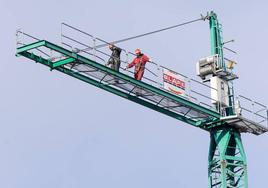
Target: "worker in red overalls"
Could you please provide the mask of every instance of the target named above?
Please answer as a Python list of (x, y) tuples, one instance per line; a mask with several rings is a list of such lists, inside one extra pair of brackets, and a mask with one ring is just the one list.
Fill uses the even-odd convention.
[(127, 69), (133, 67), (135, 64), (134, 78), (137, 80), (141, 80), (143, 76), (145, 68), (145, 64), (150, 61), (149, 57), (148, 57), (145, 55), (141, 53), (140, 49), (136, 49), (135, 51), (136, 57), (131, 63), (127, 65), (125, 69)]

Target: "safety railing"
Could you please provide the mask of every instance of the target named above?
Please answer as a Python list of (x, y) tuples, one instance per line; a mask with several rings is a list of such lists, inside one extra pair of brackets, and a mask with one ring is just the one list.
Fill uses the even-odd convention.
[(240, 95), (237, 98), (238, 103), (237, 101), (236, 108), (237, 106), (238, 110), (240, 105), (241, 111), (239, 110), (241, 114), (249, 119), (262, 125), (266, 127), (268, 127), (268, 118), (267, 120), (268, 114), (268, 110), (266, 106), (258, 102), (244, 96)]
[[(18, 48), (25, 45), (38, 41), (42, 40), (40, 39), (35, 37), (29, 34), (25, 33), (22, 29), (18, 29), (16, 32), (16, 47)], [(39, 48), (38, 48), (33, 51), (35, 51), (41, 56), (50, 57), (51, 59), (54, 55), (53, 56), (52, 51), (48, 51), (44, 49), (43, 50)]]
[(264, 105), (247, 97), (240, 95), (239, 95), (235, 97), (235, 99), (234, 103), (232, 106), (224, 107), (220, 108), (222, 109), (221, 112), (220, 111), (222, 117), (226, 116), (226, 112), (231, 110), (234, 116), (235, 115), (240, 116), (246, 118), (246, 119), (258, 124), (259, 125), (260, 125), (263, 127), (268, 128), (268, 110), (267, 106)]
[[(184, 82), (185, 86), (183, 90), (183, 94), (180, 94), (180, 96), (185, 98), (200, 105), (210, 109), (216, 110), (216, 107), (212, 106), (211, 103), (210, 93), (211, 87), (207, 84), (198, 81), (184, 75), (180, 73), (174, 71), (155, 62), (150, 62), (146, 64), (145, 70), (146, 68), (145, 74), (142, 81), (154, 86), (158, 88), (169, 92), (175, 94), (173, 91), (169, 90), (165, 87), (165, 83), (163, 78), (163, 74), (164, 70), (168, 70), (176, 75), (179, 75), (180, 81)], [(61, 28), (61, 43), (70, 49), (90, 58), (104, 65), (111, 56), (111, 52), (108, 47), (110, 43), (107, 41), (94, 36), (88, 33), (66, 23), (62, 23)], [(124, 70), (125, 67), (136, 57), (135, 54), (126, 50), (121, 48), (121, 59), (120, 72), (124, 73), (130, 76), (134, 76), (134, 72), (130, 70)]]
[[(212, 98), (210, 98), (210, 90), (215, 88), (211, 88), (208, 84), (200, 82), (196, 80), (174, 71), (166, 67), (154, 62), (150, 62), (146, 64), (146, 69), (145, 74), (142, 81), (161, 89), (176, 95), (175, 91), (170, 90), (165, 86), (164, 77), (164, 71), (167, 70), (178, 76), (180, 81), (184, 82), (185, 87), (183, 89), (183, 93), (179, 94), (181, 97), (185, 98), (190, 101), (215, 111), (218, 109), (215, 106), (211, 105)], [(61, 30), (61, 44), (67, 48), (75, 53), (82, 55), (99, 63), (105, 65), (111, 56), (111, 52), (109, 48), (108, 49), (109, 42), (99, 38), (65, 23), (62, 23)], [(135, 54), (126, 50), (121, 48), (121, 54), (120, 59), (121, 63), (120, 68), (120, 72), (128, 75), (133, 77), (135, 72), (130, 69), (126, 70), (124, 68), (136, 57)], [(36, 55), (44, 56), (52, 61), (57, 61), (65, 58), (63, 55), (53, 51), (46, 48), (39, 47), (39, 48), (31, 50), (38, 54)], [(21, 30), (17, 30), (17, 47), (29, 44), (41, 40), (26, 33)]]
[[(96, 61), (101, 64), (105, 64), (111, 56), (111, 52), (108, 47), (109, 42), (94, 36), (86, 32), (65, 23), (62, 23), (61, 28), (61, 43), (70, 49), (80, 54)], [(149, 73), (143, 77), (143, 81), (155, 86), (159, 83), (157, 79), (159, 76), (157, 67), (157, 63), (151, 62), (146, 65), (145, 69)], [(130, 70), (123, 70), (131, 61), (135, 56), (133, 53), (121, 48), (121, 57), (120, 59), (121, 63), (120, 67), (120, 71), (125, 73), (133, 76), (134, 72)]]

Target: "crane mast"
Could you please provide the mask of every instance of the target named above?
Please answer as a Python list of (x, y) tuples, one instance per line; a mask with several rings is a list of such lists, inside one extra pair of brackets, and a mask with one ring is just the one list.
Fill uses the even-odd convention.
[[(210, 130), (210, 143), (208, 159), (208, 170), (209, 188), (213, 188), (224, 187), (222, 188), (240, 187), (247, 188), (248, 186), (247, 166), (246, 157), (242, 142), (241, 135), (238, 129), (237, 129), (222, 121), (221, 125)], [(213, 11), (208, 16), (210, 29), (211, 49), (211, 55), (218, 58), (214, 63), (215, 71), (210, 79), (211, 86), (219, 85), (216, 95), (221, 97), (216, 97), (216, 104), (219, 112), (224, 116), (229, 116), (234, 114), (234, 98), (232, 85), (231, 81), (237, 77), (231, 76), (231, 78), (226, 75), (231, 75), (227, 70), (223, 54), (222, 26), (218, 21), (217, 16)], [(213, 91), (211, 91), (213, 96)]]

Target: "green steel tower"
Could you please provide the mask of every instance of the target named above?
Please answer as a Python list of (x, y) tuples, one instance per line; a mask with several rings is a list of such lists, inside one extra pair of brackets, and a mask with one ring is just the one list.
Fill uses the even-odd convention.
[[(110, 56), (101, 51), (100, 47), (110, 44), (101, 39), (94, 37), (90, 34), (64, 23), (61, 25), (76, 33), (71, 36), (77, 36), (80, 34), (92, 40), (92, 45), (80, 41), (64, 34), (61, 35), (62, 39), (69, 41), (72, 45), (63, 40), (61, 44), (67, 46), (66, 48), (47, 41), (38, 39), (20, 31), (17, 32), (17, 56), (23, 56), (36, 62), (46, 66), (51, 70), (55, 70), (106, 91), (181, 121), (210, 133), (210, 143), (208, 159), (208, 181), (209, 188), (248, 188), (247, 161), (241, 138), (241, 133), (251, 133), (257, 135), (263, 134), (268, 131), (267, 125), (262, 125), (267, 122), (267, 107), (251, 100), (250, 101), (257, 111), (250, 111), (240, 105), (240, 101), (235, 98), (232, 83), (237, 77), (226, 64), (226, 59), (223, 54), (224, 44), (222, 37), (222, 28), (214, 12), (210, 12), (207, 16), (196, 20), (177, 25), (175, 26), (180, 26), (200, 20), (209, 20), (211, 45), (211, 56), (200, 59), (197, 65), (197, 75), (201, 77), (204, 82), (209, 82), (210, 86), (211, 96), (204, 106), (202, 102), (197, 102), (193, 94), (199, 93), (190, 88), (185, 89), (185, 85), (192, 80), (172, 71), (170, 75), (162, 75), (157, 77), (157, 79), (162, 78), (163, 82), (157, 82), (151, 79), (147, 79), (143, 81), (136, 80), (125, 71), (118, 72), (104, 65), (105, 59)], [(168, 84), (178, 86), (184, 94), (173, 93), (164, 88), (162, 83), (167, 80)], [(242, 115), (242, 111), (249, 112), (259, 118), (253, 120), (246, 116)], [(19, 35), (23, 35), (22, 39), (29, 38), (35, 41), (25, 43), (21, 41)], [(168, 69), (157, 64), (157, 72), (161, 69), (169, 71)], [(158, 31), (163, 31), (174, 27), (170, 27)], [(127, 58), (130, 53), (126, 53)], [(188, 80), (184, 83), (184, 78)], [(100, 41), (99, 45), (95, 44)], [(144, 36), (150, 33), (143, 35), (138, 36)]]
[[(246, 157), (241, 138), (240, 131), (236, 128), (229, 125), (223, 122), (219, 127), (212, 128), (210, 131), (210, 145), (208, 159), (208, 171), (209, 187), (211, 188), (222, 187), (226, 188), (233, 187), (241, 187), (248, 188), (247, 166)], [(212, 76), (218, 77), (228, 84), (228, 92), (229, 96), (226, 96), (229, 101), (229, 107), (225, 109), (226, 116), (233, 115), (234, 97), (233, 95), (230, 95), (232, 89), (229, 85), (229, 82), (233, 81), (227, 76), (228, 74), (224, 60), (223, 54), (223, 50), (222, 29), (221, 25), (218, 21), (216, 13), (211, 12), (209, 16), (210, 31), (211, 39), (211, 55), (218, 55), (218, 62), (215, 66), (219, 70), (221, 70), (221, 74), (216, 74)]]

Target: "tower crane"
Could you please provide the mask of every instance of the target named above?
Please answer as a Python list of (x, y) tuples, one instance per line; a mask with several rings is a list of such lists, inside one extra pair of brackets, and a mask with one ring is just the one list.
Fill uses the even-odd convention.
[[(232, 65), (227, 65), (228, 62), (224, 56), (223, 51), (225, 47), (222, 36), (222, 27), (218, 20), (217, 16), (214, 12), (210, 12), (205, 16), (201, 16), (201, 18), (180, 24), (139, 35), (115, 41), (109, 42), (91, 35), (63, 22), (62, 26), (84, 35), (92, 39), (92, 45), (86, 44), (64, 34), (61, 37), (76, 44), (76, 47), (63, 42), (61, 46), (45, 40), (41, 40), (31, 36), (21, 31), (17, 31), (17, 37), (22, 36), (31, 38), (35, 41), (27, 44), (18, 39), (16, 55), (25, 57), (46, 66), (51, 70), (55, 70), (72, 77), (136, 103), (206, 131), (210, 132), (210, 142), (208, 158), (208, 188), (223, 188), (248, 187), (248, 177), (246, 156), (241, 137), (241, 133), (251, 133), (256, 135), (260, 135), (268, 131), (267, 124), (267, 107), (260, 103), (244, 98), (256, 106), (261, 107), (256, 111), (251, 111), (243, 108), (239, 101), (235, 97), (233, 85), (233, 81), (239, 77), (233, 73), (233, 61), (228, 61)], [(209, 98), (211, 104), (202, 105), (194, 100), (191, 94), (187, 93), (187, 83), (182, 76), (174, 71), (162, 66), (155, 64), (159, 75), (157, 79), (164, 79), (159, 82), (152, 79), (148, 79), (143, 81), (136, 80), (126, 72), (117, 72), (104, 65), (105, 57), (106, 54), (99, 49), (111, 43), (116, 44), (175, 28), (196, 22), (202, 20), (209, 20), (211, 48), (211, 54), (207, 57), (200, 59), (196, 65), (197, 74), (203, 82), (199, 84), (209, 83), (208, 88), (211, 94)], [(245, 111), (250, 112), (258, 118), (251, 119), (243, 114)], [(173, 92), (174, 88), (182, 91), (178, 94)], [(166, 89), (166, 85), (173, 87), (173, 90)], [(132, 54), (125, 51), (127, 58)], [(96, 41), (102, 42), (97, 46)]]

